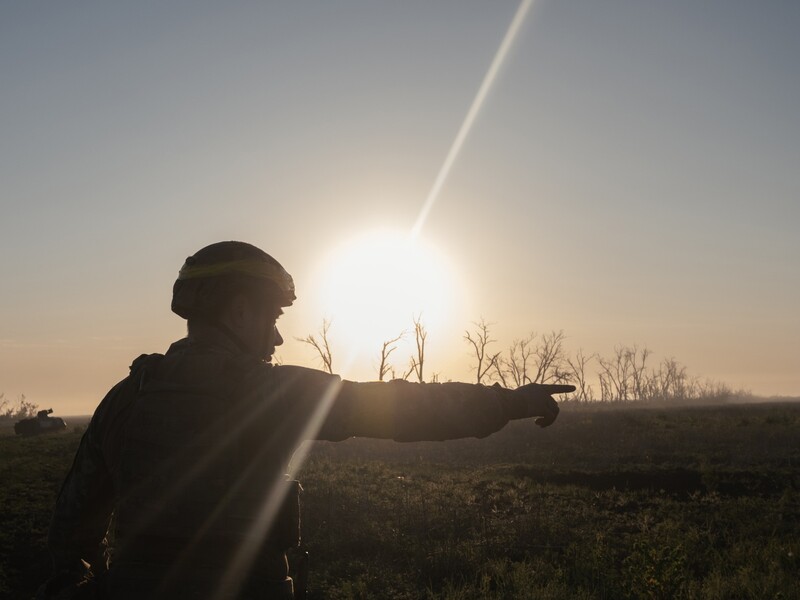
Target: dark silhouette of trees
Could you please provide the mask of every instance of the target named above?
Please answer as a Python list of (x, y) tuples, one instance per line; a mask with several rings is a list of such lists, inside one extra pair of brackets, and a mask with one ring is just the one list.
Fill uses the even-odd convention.
[(306, 338), (295, 338), (301, 342), (307, 344), (314, 348), (319, 357), (322, 362), (324, 369), (329, 373), (333, 374), (333, 363), (332, 352), (329, 344), (328, 333), (332, 321), (323, 318), (322, 326), (319, 332), (319, 339), (310, 333)]
[[(586, 403), (599, 401), (606, 403), (655, 402), (679, 404), (699, 401), (723, 402), (734, 396), (750, 396), (746, 391), (735, 392), (724, 384), (690, 377), (685, 367), (673, 358), (665, 359), (655, 367), (649, 366), (652, 353), (647, 347), (617, 345), (610, 356), (588, 355), (580, 348), (573, 356), (566, 351), (564, 330), (555, 330), (542, 335), (532, 332), (525, 337), (514, 340), (505, 352), (493, 352), (490, 346), (496, 342), (491, 333), (492, 324), (483, 318), (473, 323), (474, 329), (465, 331), (463, 339), (470, 347), (476, 384), (487, 384), (494, 381), (509, 389), (531, 383), (570, 383), (576, 386), (576, 391), (561, 397), (564, 402)], [(426, 345), (428, 332), (422, 321), (422, 315), (413, 316), (415, 349), (409, 359), (407, 369), (400, 374), (402, 379), (414, 378), (420, 382), (424, 381), (426, 362)], [(330, 320), (324, 318), (320, 332), (296, 340), (311, 346), (321, 360), (324, 370), (333, 374), (333, 357), (329, 340)], [(389, 374), (394, 380), (396, 371), (389, 363), (389, 356), (398, 349), (398, 343), (407, 333), (403, 332), (397, 336), (384, 341), (379, 353), (378, 380), (383, 382)], [(19, 409), (10, 409), (0, 393), (0, 417), (26, 410), (35, 415), (36, 405), (25, 402), (22, 395)], [(433, 373), (431, 382), (439, 382), (440, 374)]]
[(491, 354), (488, 351), (488, 346), (496, 341), (490, 337), (490, 327), (491, 323), (487, 323), (482, 317), (479, 322), (473, 322), (475, 328), (471, 333), (469, 330), (465, 331), (464, 340), (472, 346), (476, 362), (475, 370), (476, 372), (476, 383), (481, 384), (483, 380), (492, 370), (498, 368), (498, 363), (501, 353)]
[(587, 366), (592, 359), (594, 355), (586, 356), (581, 348), (579, 349), (574, 358), (567, 358), (566, 363), (569, 368), (568, 380), (577, 388), (572, 397), (579, 402), (590, 402), (595, 400), (593, 387), (587, 381), (587, 373), (586, 375)]
[(743, 391), (735, 392), (726, 385), (716, 382), (689, 377), (686, 368), (673, 358), (664, 359), (656, 368), (648, 368), (647, 362), (652, 352), (646, 348), (640, 349), (634, 346), (616, 346), (612, 357), (597, 357), (599, 367), (598, 378), (600, 389), (600, 402), (648, 402), (685, 403), (700, 400), (716, 402), (723, 402), (735, 395), (746, 396), (750, 393)]
[(396, 344), (404, 337), (405, 332), (401, 332), (397, 337), (386, 340), (382, 343), (382, 347), (380, 355), (380, 361), (378, 369), (378, 381), (385, 381), (385, 377), (389, 372), (394, 373), (393, 368), (388, 363), (388, 359), (392, 352), (394, 352), (397, 348)]
[(534, 353), (536, 373), (531, 382), (536, 383), (558, 383), (566, 381), (569, 375), (566, 366), (566, 356), (563, 343), (565, 337), (562, 329), (543, 335), (535, 347)]
[(404, 375), (403, 379), (407, 379), (412, 373), (416, 375), (418, 382), (424, 382), (425, 344), (427, 337), (427, 331), (422, 322), (421, 314), (413, 318), (416, 349), (416, 353), (410, 359), (409, 369)]
[(505, 387), (517, 387), (530, 383), (557, 383), (566, 381), (571, 376), (563, 343), (565, 337), (563, 331), (553, 331), (540, 337), (533, 331), (525, 338), (514, 340), (505, 355), (501, 352), (492, 353), (488, 351), (488, 346), (496, 341), (490, 335), (490, 324), (481, 318), (472, 332), (467, 331), (464, 336), (465, 341), (471, 345), (475, 359), (476, 383), (482, 383), (484, 378), (495, 379)]
[(504, 387), (518, 387), (531, 382), (528, 371), (533, 353), (533, 349), (532, 345), (536, 335), (532, 332), (527, 338), (514, 340), (509, 347), (506, 358), (499, 356), (494, 362), (495, 374)]

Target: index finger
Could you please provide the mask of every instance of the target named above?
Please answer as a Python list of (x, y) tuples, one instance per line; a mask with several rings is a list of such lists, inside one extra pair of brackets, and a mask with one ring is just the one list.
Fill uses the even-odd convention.
[(560, 384), (541, 384), (540, 386), (543, 390), (549, 394), (557, 394), (574, 392), (576, 389), (576, 387), (572, 385)]

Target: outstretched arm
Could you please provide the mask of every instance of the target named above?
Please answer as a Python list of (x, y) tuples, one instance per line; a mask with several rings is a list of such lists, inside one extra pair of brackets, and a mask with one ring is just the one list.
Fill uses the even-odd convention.
[(534, 417), (538, 425), (544, 427), (553, 423), (559, 412), (558, 406), (551, 395), (575, 390), (574, 386), (551, 386), (532, 384), (513, 390), (500, 387), (461, 383), (411, 383), (404, 381), (358, 383), (343, 381), (337, 397), (318, 437), (322, 439), (337, 440), (352, 436), (387, 438), (402, 441), (444, 440), (468, 437), (485, 437), (503, 428), (509, 420)]

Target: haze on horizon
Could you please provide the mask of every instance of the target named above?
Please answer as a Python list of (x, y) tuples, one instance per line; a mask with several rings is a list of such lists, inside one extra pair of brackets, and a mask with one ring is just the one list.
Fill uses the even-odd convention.
[[(462, 332), (482, 317), (493, 323), (498, 350), (531, 331), (565, 330), (567, 350), (608, 355), (617, 344), (648, 346), (657, 360), (673, 356), (693, 374), (764, 395), (800, 396), (800, 172), (800, 5), (786, 1), (743, 3), (534, 1), (420, 230), (419, 268), (386, 254), (383, 269), (353, 261), (349, 273), (335, 271), (354, 256), (378, 255), (375, 244), (347, 254), (358, 239), (385, 239), (411, 231), (517, 8), (518, 2), (367, 3), (359, 2), (283, 4), (194, 2), (109, 4), (94, 1), (49, 5), (5, 2), (0, 8), (0, 206), (3, 226), (0, 241), (0, 390), (11, 400), (20, 394), (61, 414), (90, 412), (140, 353), (162, 352), (185, 332), (184, 322), (168, 311), (172, 283), (185, 256), (214, 241), (237, 238), (260, 245), (295, 276), (299, 299), (279, 322), (286, 344), (277, 352), (283, 362), (317, 366), (315, 356), (294, 338), (317, 332), (323, 318), (332, 318), (331, 335), (345, 377), (374, 380), (379, 347), (369, 334), (385, 340), (402, 327), (402, 319), (389, 322), (348, 306), (342, 287), (369, 291), (399, 280), (425, 292), (408, 298), (406, 329), (419, 309), (430, 331), (428, 371), (444, 379), (473, 380)], [(398, 372), (407, 363), (407, 350), (397, 350)]]

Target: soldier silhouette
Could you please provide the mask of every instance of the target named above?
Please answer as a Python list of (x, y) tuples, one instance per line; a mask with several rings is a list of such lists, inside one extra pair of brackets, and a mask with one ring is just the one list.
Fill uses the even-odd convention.
[(41, 598), (107, 597), (115, 599), (168, 598), (230, 598), (289, 599), (295, 597), (285, 552), (299, 543), (298, 484), (283, 476), (287, 462), (298, 444), (308, 438), (336, 441), (358, 436), (414, 441), (489, 436), (514, 419), (534, 417), (540, 427), (551, 425), (560, 411), (551, 394), (573, 391), (573, 386), (526, 385), (514, 390), (464, 383), (351, 382), (317, 370), (267, 362), (282, 339), (275, 322), (296, 297), (292, 278), (275, 259), (251, 244), (230, 241), (211, 244), (187, 258), (173, 287), (172, 310), (187, 321), (188, 336), (172, 344), (165, 354), (142, 355), (132, 363), (129, 375), (109, 391), (94, 413), (57, 500), (48, 538), (55, 573), (38, 591)]

